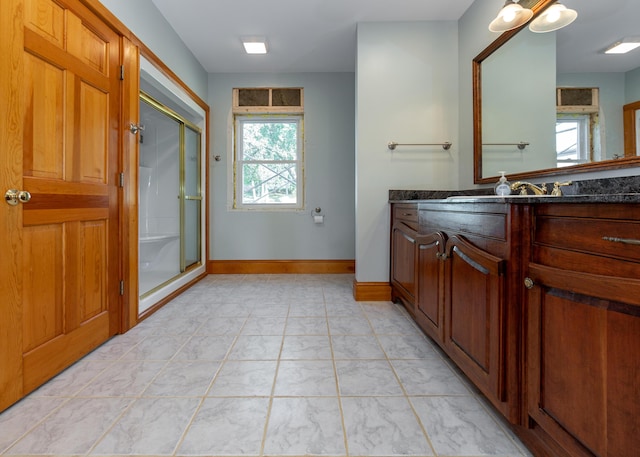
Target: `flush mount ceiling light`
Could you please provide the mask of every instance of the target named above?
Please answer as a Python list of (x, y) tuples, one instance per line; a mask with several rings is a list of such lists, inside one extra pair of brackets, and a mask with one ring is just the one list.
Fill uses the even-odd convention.
[(613, 44), (607, 48), (604, 52), (607, 54), (624, 54), (640, 46), (640, 37), (628, 37), (630, 38), (625, 38)]
[(554, 31), (566, 26), (573, 22), (577, 17), (577, 13), (575, 10), (567, 8), (559, 2), (556, 2), (542, 12), (537, 18), (533, 20), (529, 27), (532, 32), (541, 33)]
[(248, 54), (267, 54), (267, 49), (266, 42), (264, 39), (246, 38), (242, 40), (245, 51)]
[(520, 5), (512, 0), (507, 0), (495, 19), (489, 24), (489, 30), (493, 32), (504, 32), (518, 27), (526, 23), (533, 16), (533, 12), (530, 9), (524, 8)]

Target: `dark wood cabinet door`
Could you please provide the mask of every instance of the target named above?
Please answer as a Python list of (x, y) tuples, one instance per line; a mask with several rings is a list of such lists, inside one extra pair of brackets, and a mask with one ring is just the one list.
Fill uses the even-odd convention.
[(416, 308), (416, 320), (422, 330), (439, 343), (444, 343), (444, 320), (443, 297), (445, 249), (445, 236), (439, 232), (417, 237), (418, 267), (418, 278)]
[(573, 456), (636, 456), (640, 445), (640, 306), (634, 306), (640, 295), (640, 280), (576, 272), (533, 264), (529, 268), (529, 275), (533, 283), (527, 295), (527, 334), (526, 343), (527, 413), (533, 426), (541, 428)]
[(445, 269), (445, 346), (450, 356), (487, 397), (495, 402), (502, 402), (505, 396), (504, 387), (504, 276), (505, 261), (476, 247), (457, 234), (446, 241), (447, 265)]
[(394, 226), (392, 230), (392, 248), (391, 275), (392, 283), (400, 292), (404, 301), (413, 306), (415, 302), (416, 284), (416, 245), (415, 234), (408, 230), (398, 226)]

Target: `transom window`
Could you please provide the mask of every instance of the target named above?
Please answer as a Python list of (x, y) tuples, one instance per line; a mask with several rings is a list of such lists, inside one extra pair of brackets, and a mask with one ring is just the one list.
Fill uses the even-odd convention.
[(303, 149), (302, 132), (303, 118), (301, 114), (295, 115), (261, 114), (263, 115), (235, 115), (234, 197), (234, 208), (249, 209), (303, 209)]

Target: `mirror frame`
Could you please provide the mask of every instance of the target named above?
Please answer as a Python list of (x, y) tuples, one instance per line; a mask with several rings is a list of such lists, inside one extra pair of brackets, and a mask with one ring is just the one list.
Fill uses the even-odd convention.
[[(482, 177), (482, 118), (481, 65), (483, 61), (496, 51), (522, 29), (528, 26), (528, 22), (521, 27), (504, 32), (472, 60), (473, 108), (473, 128), (474, 184), (494, 183), (499, 176)], [(640, 157), (634, 156), (576, 165), (559, 168), (552, 168), (514, 173), (508, 173), (509, 179), (513, 180), (579, 173), (626, 168), (634, 166), (640, 166)], [(519, 3), (532, 9), (535, 18), (546, 8), (557, 0), (521, 0)]]

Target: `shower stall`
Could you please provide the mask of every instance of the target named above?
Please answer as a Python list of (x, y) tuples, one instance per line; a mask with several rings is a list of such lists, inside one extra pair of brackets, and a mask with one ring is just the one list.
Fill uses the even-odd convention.
[(138, 135), (138, 242), (139, 315), (192, 278), (204, 271), (203, 212), (203, 198), (201, 184), (203, 180), (203, 136), (198, 121), (203, 122), (178, 100), (164, 94), (146, 73), (142, 71), (140, 101), (140, 119)]

